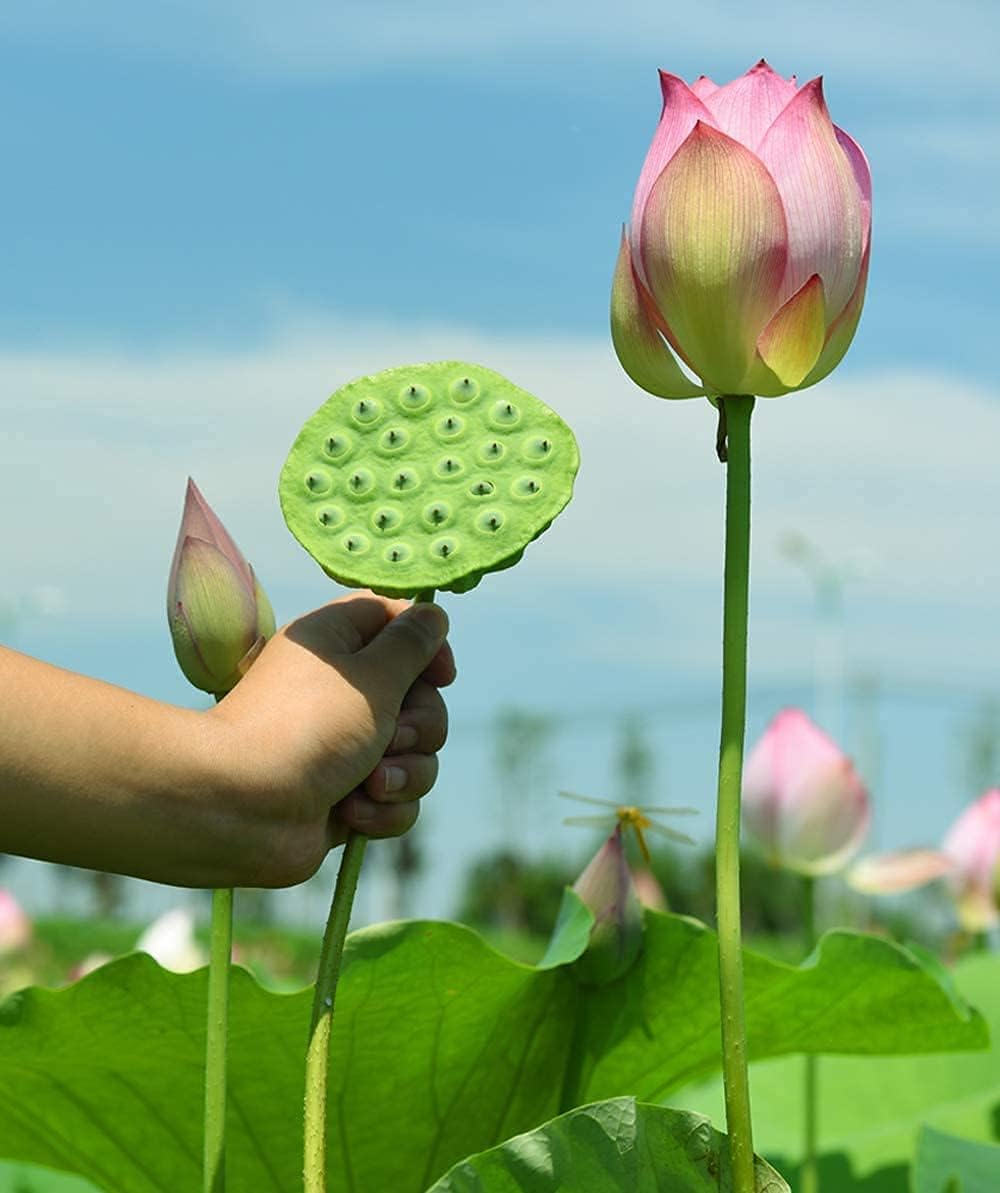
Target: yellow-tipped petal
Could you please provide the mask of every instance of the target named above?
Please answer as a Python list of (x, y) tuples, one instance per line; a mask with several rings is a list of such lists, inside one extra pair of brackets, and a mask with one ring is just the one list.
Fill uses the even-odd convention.
[(692, 366), (709, 388), (720, 393), (738, 393), (755, 355), (757, 339), (776, 308), (787, 255), (787, 235), (784, 211), (776, 185), (761, 161), (742, 144), (699, 122), (658, 178), (647, 198), (640, 235), (642, 268), (657, 306)]
[(857, 285), (846, 307), (834, 321), (828, 332), (825, 345), (816, 364), (799, 388), (805, 388), (814, 384), (826, 377), (839, 363), (847, 351), (854, 337), (863, 309), (870, 257), (870, 243), (865, 253)]
[(638, 386), (657, 396), (667, 398), (687, 398), (705, 395), (705, 391), (687, 378), (662, 338), (648, 309), (634, 270), (627, 238), (623, 234), (614, 276), (611, 305), (611, 331), (614, 348), (625, 371)]
[(824, 285), (818, 275), (813, 275), (778, 311), (757, 340), (757, 354), (743, 387), (745, 392), (768, 396), (777, 396), (799, 387), (816, 363), (822, 351), (826, 336)]

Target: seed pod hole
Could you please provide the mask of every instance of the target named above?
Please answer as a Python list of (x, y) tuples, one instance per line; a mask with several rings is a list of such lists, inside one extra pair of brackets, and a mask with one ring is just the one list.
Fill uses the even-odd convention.
[(353, 533), (346, 536), (342, 541), (342, 545), (345, 551), (351, 555), (361, 555), (368, 551), (370, 544), (366, 536), (359, 533)]
[(465, 429), (465, 421), (460, 415), (448, 415), (437, 423), (435, 428), (439, 437), (448, 440), (452, 440), (461, 436)]
[(439, 527), (444, 525), (451, 519), (451, 510), (448, 504), (441, 502), (434, 502), (425, 507), (423, 514), (423, 519), (426, 524), (431, 527)]
[(395, 542), (386, 548), (383, 554), (385, 561), (391, 564), (401, 564), (406, 562), (411, 558), (412, 554), (411, 548), (405, 542)]
[(430, 549), (432, 556), (441, 560), (446, 560), (452, 558), (456, 553), (458, 548), (457, 541), (453, 538), (439, 538), (432, 543)]
[(321, 526), (330, 529), (335, 529), (341, 525), (345, 521), (345, 516), (343, 512), (339, 507), (333, 506), (326, 506), (317, 511), (317, 520)]
[(477, 516), (475, 524), (478, 530), (487, 534), (494, 534), (500, 530), (503, 526), (505, 521), (504, 515), (501, 510), (493, 509), (483, 511)]
[(443, 479), (453, 479), (459, 477), (465, 470), (464, 464), (461, 458), (457, 456), (447, 456), (440, 459), (435, 466), (435, 472), (437, 476)]
[(485, 463), (496, 463), (503, 459), (506, 452), (506, 448), (504, 444), (496, 439), (488, 440), (481, 444), (478, 453), (479, 460)]
[(410, 438), (409, 432), (400, 427), (389, 427), (381, 436), (379, 442), (383, 450), (391, 452), (395, 452), (400, 451), (407, 446)]
[(373, 529), (382, 534), (390, 533), (398, 528), (402, 521), (402, 515), (399, 510), (392, 507), (379, 507), (372, 515), (371, 521)]
[(417, 383), (406, 385), (398, 394), (398, 403), (403, 410), (410, 413), (416, 413), (422, 411), (430, 404), (432, 397), (430, 390), (424, 385)]
[(512, 486), (511, 491), (513, 496), (521, 498), (531, 498), (536, 496), (542, 492), (542, 483), (538, 477), (527, 475), (516, 479)]
[(551, 439), (539, 436), (535, 436), (526, 440), (522, 448), (522, 454), (524, 458), (533, 462), (545, 461), (551, 458), (553, 453), (553, 444)]
[(367, 468), (357, 468), (347, 477), (346, 488), (348, 495), (358, 498), (364, 497), (371, 493), (374, 488), (374, 476)]
[(473, 401), (479, 396), (480, 388), (478, 381), (467, 376), (463, 376), (453, 380), (449, 388), (449, 393), (453, 401), (459, 404), (465, 404)]
[(332, 480), (329, 474), (321, 469), (314, 469), (307, 473), (304, 479), (305, 488), (310, 495), (319, 496), (328, 493), (332, 487)]
[(346, 435), (338, 433), (334, 433), (326, 436), (323, 445), (323, 450), (326, 456), (332, 459), (339, 459), (346, 455), (350, 448), (350, 441)]
[(494, 426), (506, 428), (515, 426), (520, 420), (520, 409), (511, 401), (499, 400), (492, 407), (490, 413), (490, 421)]
[(352, 415), (355, 421), (363, 425), (369, 425), (377, 421), (380, 415), (380, 404), (373, 398), (364, 398), (357, 401), (352, 408)]
[(416, 472), (412, 469), (401, 469), (393, 474), (391, 482), (391, 486), (394, 492), (403, 493), (413, 491), (419, 484), (419, 478)]
[(477, 497), (483, 497), (491, 495), (495, 490), (495, 485), (490, 481), (481, 479), (473, 484), (469, 491), (472, 496)]

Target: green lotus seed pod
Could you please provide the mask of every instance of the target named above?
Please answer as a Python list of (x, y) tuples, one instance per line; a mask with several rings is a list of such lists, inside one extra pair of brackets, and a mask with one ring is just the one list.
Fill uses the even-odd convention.
[(412, 596), (431, 589), (463, 593), (476, 585), (485, 573), (512, 566), (570, 500), (580, 457), (572, 431), (551, 409), (495, 372), (473, 364), (451, 361), (400, 367), (352, 381), (334, 393), (302, 428), (283, 467), (279, 484), (280, 505), (291, 532), (332, 578), (349, 587), (366, 587), (387, 596)]

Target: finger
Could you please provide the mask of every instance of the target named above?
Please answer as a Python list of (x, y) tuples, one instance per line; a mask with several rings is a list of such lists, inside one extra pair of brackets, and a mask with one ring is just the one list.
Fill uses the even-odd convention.
[(357, 662), (367, 670), (370, 684), (386, 703), (399, 708), (412, 685), (431, 665), (442, 648), (448, 628), (447, 614), (438, 606), (427, 602), (407, 607), (391, 620), (357, 656)]
[(342, 844), (351, 830), (372, 838), (379, 839), (400, 836), (411, 828), (418, 818), (420, 805), (418, 801), (401, 804), (378, 804), (360, 792), (354, 792), (335, 806), (330, 813), (329, 834), (331, 847)]
[(422, 674), (422, 678), (437, 687), (445, 687), (453, 683), (457, 675), (457, 669), (451, 646), (446, 640), (436, 655)]
[(439, 766), (436, 754), (412, 754), (395, 756), (380, 763), (362, 784), (363, 789), (371, 799), (378, 803), (384, 804), (409, 802), (420, 798), (429, 792), (437, 778)]
[(446, 742), (448, 727), (448, 715), (445, 703), (437, 688), (423, 680), (417, 680), (406, 695), (398, 718), (396, 732), (385, 752), (387, 756), (411, 753), (431, 754), (440, 750)]

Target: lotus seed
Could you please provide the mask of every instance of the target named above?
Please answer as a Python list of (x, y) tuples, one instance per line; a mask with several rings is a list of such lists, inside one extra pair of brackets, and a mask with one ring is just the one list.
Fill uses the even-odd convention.
[(361, 399), (354, 405), (353, 414), (356, 421), (363, 424), (370, 424), (379, 418), (379, 404), (372, 399)]
[(496, 488), (491, 481), (480, 480), (472, 486), (470, 492), (476, 496), (484, 496), (492, 494)]
[(498, 401), (492, 408), (490, 416), (491, 422), (497, 427), (507, 427), (515, 425), (520, 420), (520, 411), (513, 403), (505, 401)]
[(312, 470), (305, 477), (305, 485), (310, 494), (317, 495), (321, 495), (329, 492), (332, 484), (330, 476), (325, 471), (319, 470)]
[(443, 560), (449, 558), (455, 554), (457, 549), (457, 544), (455, 540), (450, 538), (437, 539), (431, 546), (431, 554)]
[(525, 441), (522, 451), (524, 458), (533, 462), (547, 460), (551, 457), (553, 448), (552, 442), (546, 438), (535, 437)]
[(449, 506), (442, 502), (436, 502), (425, 507), (423, 514), (424, 521), (429, 525), (435, 527), (443, 525), (451, 516), (451, 510)]
[(357, 555), (366, 552), (369, 546), (369, 540), (363, 535), (355, 533), (346, 537), (343, 541), (343, 546), (349, 553)]
[(500, 461), (503, 457), (506, 450), (504, 445), (499, 440), (492, 440), (486, 442), (480, 447), (478, 455), (480, 460), (487, 463), (495, 463)]
[(394, 489), (398, 491), (408, 491), (414, 489), (418, 483), (418, 478), (416, 473), (410, 469), (403, 469), (394, 476), (392, 484)]
[(541, 484), (539, 480), (532, 476), (522, 476), (515, 481), (511, 490), (512, 494), (517, 497), (531, 497), (536, 495), (541, 492)]
[(392, 564), (404, 563), (410, 559), (411, 551), (407, 544), (401, 542), (397, 542), (388, 547), (383, 555), (386, 561)]
[(465, 428), (465, 421), (460, 416), (450, 415), (439, 421), (436, 427), (437, 435), (447, 439), (454, 439), (461, 435)]
[(504, 525), (504, 517), (501, 511), (497, 510), (488, 510), (481, 513), (476, 520), (476, 525), (478, 529), (487, 533), (495, 533)]
[(410, 384), (400, 392), (398, 400), (401, 407), (407, 412), (414, 413), (422, 410), (431, 402), (431, 394), (427, 387), (417, 384)]
[(345, 454), (348, 450), (350, 445), (346, 436), (333, 434), (326, 437), (324, 444), (324, 450), (327, 456), (333, 459), (339, 458)]
[(409, 433), (401, 428), (395, 427), (391, 427), (381, 436), (380, 444), (383, 449), (389, 451), (398, 451), (405, 447), (409, 440)]
[(435, 469), (437, 476), (448, 479), (459, 476), (464, 470), (464, 465), (462, 461), (459, 457), (446, 457), (439, 461)]
[(344, 520), (344, 514), (338, 507), (325, 507), (317, 512), (317, 520), (323, 527), (334, 528), (340, 525)]
[(449, 388), (450, 397), (458, 404), (470, 403), (479, 395), (480, 389), (479, 384), (473, 379), (469, 377), (462, 377), (452, 382)]
[(375, 529), (384, 533), (398, 527), (402, 520), (402, 516), (399, 511), (393, 508), (386, 507), (376, 510), (372, 516), (372, 524)]

